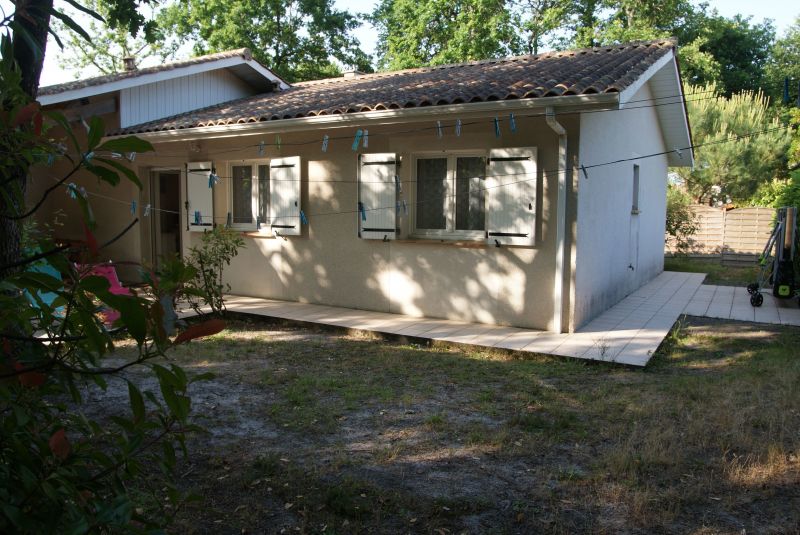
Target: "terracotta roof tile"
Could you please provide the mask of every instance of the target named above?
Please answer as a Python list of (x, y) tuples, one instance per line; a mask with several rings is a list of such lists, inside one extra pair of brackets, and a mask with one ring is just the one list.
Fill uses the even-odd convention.
[(597, 48), (495, 59), (458, 64), (361, 75), (353, 78), (337, 78), (297, 83), (285, 90), (249, 97), (122, 129), (112, 134), (128, 134), (277, 120), (324, 115), (513, 99), (620, 92), (631, 84), (662, 56), (676, 47), (676, 40), (668, 39)]

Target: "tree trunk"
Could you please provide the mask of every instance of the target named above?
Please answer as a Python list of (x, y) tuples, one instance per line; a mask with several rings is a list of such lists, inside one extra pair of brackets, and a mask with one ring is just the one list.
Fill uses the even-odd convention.
[[(15, 31), (12, 38), (14, 59), (21, 74), (21, 88), (31, 99), (35, 99), (38, 92), (39, 80), (41, 74), (46, 46), (50, 18), (49, 11), (53, 6), (53, 0), (17, 0), (14, 18), (16, 23), (31, 37), (30, 41), (19, 35), (20, 30)], [(2, 267), (20, 258), (20, 245), (21, 221), (0, 217), (0, 278), (6, 276), (10, 270), (3, 269)], [(10, 193), (8, 202), (5, 196), (0, 197), (0, 215), (14, 215), (24, 212), (28, 167), (20, 167), (12, 170), (7, 178), (9, 182), (3, 186)], [(19, 195), (14, 195), (15, 190)]]

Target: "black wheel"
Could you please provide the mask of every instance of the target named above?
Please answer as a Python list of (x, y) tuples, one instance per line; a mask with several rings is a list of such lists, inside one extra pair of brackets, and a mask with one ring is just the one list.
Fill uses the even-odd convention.
[(754, 294), (758, 292), (759, 288), (759, 284), (757, 283), (752, 283), (747, 286), (747, 290), (750, 295)]
[(763, 302), (763, 294), (759, 293), (754, 293), (756, 294), (751, 295), (750, 302), (753, 307), (758, 307), (762, 306)]

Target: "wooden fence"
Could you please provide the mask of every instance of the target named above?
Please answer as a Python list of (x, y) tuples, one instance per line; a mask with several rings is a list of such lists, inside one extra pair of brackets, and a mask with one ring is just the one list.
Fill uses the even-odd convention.
[[(695, 213), (698, 230), (690, 239), (688, 254), (694, 256), (721, 258), (724, 263), (752, 263), (755, 257), (761, 253), (772, 232), (775, 213), (775, 209), (759, 207), (728, 210), (700, 205), (692, 205), (691, 209)], [(668, 235), (666, 246), (666, 254), (674, 254), (676, 250), (674, 242)]]

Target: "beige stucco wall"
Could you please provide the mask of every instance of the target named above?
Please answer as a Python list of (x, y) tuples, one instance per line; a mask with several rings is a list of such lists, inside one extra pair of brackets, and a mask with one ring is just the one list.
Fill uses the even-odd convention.
[[(534, 247), (493, 247), (480, 242), (466, 243), (415, 239), (409, 235), (409, 217), (401, 216), (401, 238), (392, 242), (359, 239), (357, 232), (357, 152), (352, 151), (350, 137), (358, 126), (282, 135), (282, 151), (268, 146), (265, 158), (300, 155), (302, 164), (302, 207), (309, 220), (301, 236), (282, 238), (246, 236), (246, 246), (225, 273), (233, 293), (247, 295), (431, 317), (545, 329), (553, 329), (553, 293), (555, 270), (555, 215), (558, 137), (545, 123), (538, 109), (529, 118), (517, 113), (517, 132), (512, 134), (505, 124), (500, 138), (496, 138), (491, 115), (482, 117), (475, 126), (465, 119), (462, 135), (457, 138), (451, 128), (441, 140), (436, 136), (435, 120), (391, 125), (369, 125), (369, 148), (363, 152), (398, 152), (403, 162), (398, 171), (405, 184), (403, 197), (411, 203), (414, 177), (412, 155), (422, 152), (457, 150), (487, 150), (497, 147), (536, 147), (538, 156), (536, 242)], [(140, 226), (103, 252), (102, 258), (130, 261), (152, 261), (147, 252), (152, 219), (142, 217), (142, 208), (147, 201), (147, 180), (153, 167), (182, 169), (186, 161), (213, 161), (222, 176), (225, 162), (258, 158), (258, 142), (273, 143), (275, 134), (254, 135), (158, 143), (155, 154), (139, 154), (132, 165), (146, 184), (143, 193), (127, 181), (115, 189), (89, 177), (76, 177), (74, 181), (89, 191), (117, 200), (92, 197), (93, 209), (100, 225), (96, 234), (101, 242), (109, 238), (130, 222), (129, 200), (138, 199)], [(53, 208), (67, 213), (67, 223), (59, 232), (62, 238), (83, 238), (77, 206), (61, 190), (54, 195)], [(215, 219), (222, 225), (229, 210), (228, 181), (225, 177), (214, 193)], [(569, 132), (569, 162), (577, 145), (578, 115), (558, 117)], [(575, 231), (574, 190), (568, 203), (567, 262)], [(199, 234), (186, 231), (186, 214), (182, 204), (183, 252), (197, 241)], [(326, 154), (320, 150), (324, 133), (332, 137)], [(565, 326), (569, 316), (569, 291), (565, 291)], [(429, 127), (425, 132), (397, 132)]]
[[(338, 136), (349, 136), (355, 129), (316, 131), (312, 134), (283, 134), (281, 156), (300, 155), (302, 163), (302, 205), (309, 221), (300, 237), (275, 238), (247, 237), (247, 247), (226, 271), (233, 293), (422, 316), (539, 328), (553, 328), (554, 222), (557, 138), (541, 118), (517, 118), (518, 130), (514, 135), (506, 131), (497, 139), (490, 118), (484, 118), (482, 126), (466, 125), (460, 138), (451, 131), (439, 141), (435, 131), (395, 135), (395, 131), (430, 126), (430, 122), (413, 125), (369, 126), (369, 152), (395, 152), (404, 160), (398, 172), (405, 183), (413, 181), (412, 155), (419, 152), (474, 149), (481, 150), (506, 146), (533, 146), (538, 148), (536, 247), (489, 247), (482, 243), (460, 243), (415, 239), (409, 235), (409, 217), (401, 217), (401, 239), (391, 242), (359, 239), (357, 232), (357, 153), (350, 149), (351, 140), (332, 139)], [(241, 150), (243, 146), (274, 141), (274, 135), (199, 141), (200, 151), (184, 157), (197, 161), (213, 160), (221, 175), (224, 161), (257, 158), (256, 147)], [(215, 191), (215, 218), (222, 223), (228, 210), (228, 189), (225, 180)], [(172, 154), (185, 150), (186, 144), (159, 144), (158, 152)], [(327, 154), (321, 151), (321, 138), (326, 133), (332, 137)], [(186, 233), (184, 243), (187, 247), (197, 240), (197, 233)], [(160, 158), (157, 165), (180, 164), (180, 159)], [(578, 122), (574, 118), (563, 121), (575, 131)], [(278, 156), (276, 149), (268, 147), (266, 157)], [(404, 188), (404, 198), (409, 199), (413, 184)]]

